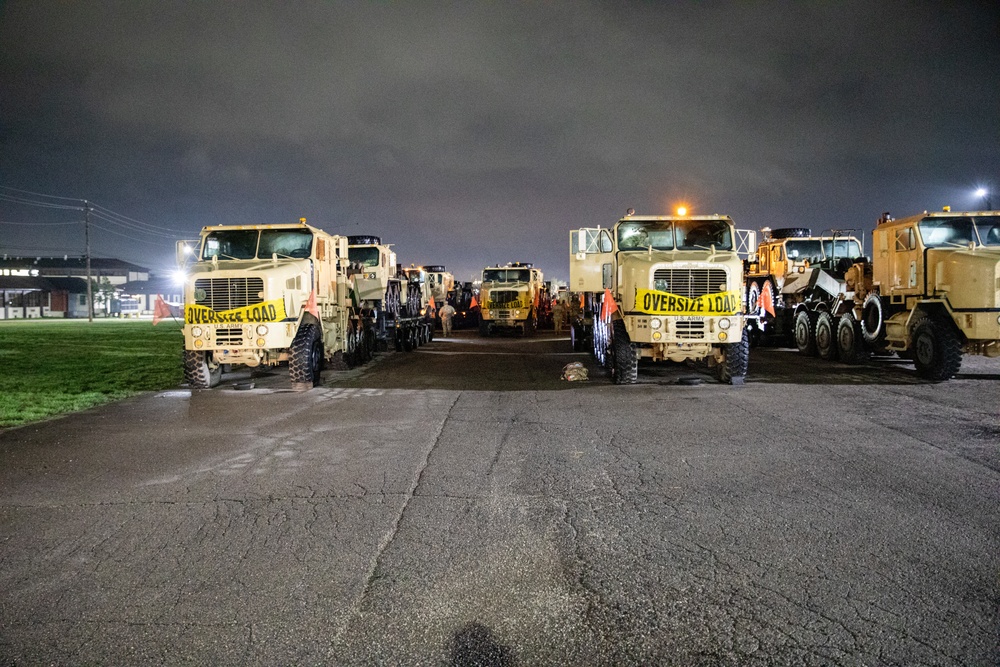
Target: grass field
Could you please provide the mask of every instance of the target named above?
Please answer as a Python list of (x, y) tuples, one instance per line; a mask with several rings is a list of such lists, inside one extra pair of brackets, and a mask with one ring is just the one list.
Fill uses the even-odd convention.
[(138, 393), (177, 386), (183, 379), (182, 356), (183, 338), (177, 322), (165, 321), (154, 327), (149, 320), (96, 320), (92, 323), (78, 320), (18, 320), (0, 322), (0, 358), (5, 370), (0, 376), (0, 427), (15, 426), (121, 399)]

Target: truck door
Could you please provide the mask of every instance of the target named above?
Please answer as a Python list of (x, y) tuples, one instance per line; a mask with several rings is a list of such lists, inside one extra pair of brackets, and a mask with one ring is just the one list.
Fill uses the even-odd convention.
[(895, 230), (894, 241), (890, 241), (893, 247), (891, 264), (893, 273), (891, 281), (892, 291), (908, 294), (916, 294), (921, 292), (923, 287), (922, 282), (923, 275), (921, 258), (921, 254), (917, 241), (916, 231), (912, 225), (908, 225)]
[(570, 290), (577, 292), (600, 292), (613, 286), (613, 244), (609, 228), (582, 228), (570, 232)]

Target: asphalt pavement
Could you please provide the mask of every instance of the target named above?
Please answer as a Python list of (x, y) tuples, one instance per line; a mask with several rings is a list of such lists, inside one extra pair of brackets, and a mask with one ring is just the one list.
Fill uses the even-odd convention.
[[(641, 367), (637, 386), (615, 386), (587, 355), (572, 352), (567, 336), (489, 339), (464, 331), (407, 353), (385, 353), (361, 369), (324, 373), (322, 387), (292, 392), (285, 369), (227, 374), (220, 387), (199, 392), (180, 387), (39, 424), (0, 432), (0, 665), (114, 665), (998, 665), (1000, 659), (1000, 360), (966, 358), (960, 377), (940, 385), (921, 382), (903, 360), (884, 358), (856, 368), (803, 357), (790, 350), (754, 349), (746, 386), (719, 385), (705, 369), (679, 364)], [(588, 365), (590, 380), (566, 383), (560, 371), (574, 360)]]

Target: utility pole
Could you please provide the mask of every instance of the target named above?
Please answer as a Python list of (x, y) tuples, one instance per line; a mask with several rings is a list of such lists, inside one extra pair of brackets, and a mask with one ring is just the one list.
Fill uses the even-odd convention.
[(88, 200), (84, 200), (85, 224), (85, 242), (86, 264), (87, 302), (88, 318), (88, 322), (93, 322), (93, 299), (91, 275), (91, 260), (89, 236), (89, 227), (90, 209)]

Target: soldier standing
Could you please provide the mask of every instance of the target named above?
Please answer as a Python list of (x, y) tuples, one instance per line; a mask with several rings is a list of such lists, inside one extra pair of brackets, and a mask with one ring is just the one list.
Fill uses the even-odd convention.
[(456, 311), (454, 307), (449, 303), (446, 302), (444, 306), (440, 308), (439, 313), (442, 325), (443, 335), (447, 337), (452, 333), (452, 321)]

